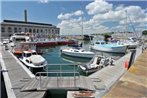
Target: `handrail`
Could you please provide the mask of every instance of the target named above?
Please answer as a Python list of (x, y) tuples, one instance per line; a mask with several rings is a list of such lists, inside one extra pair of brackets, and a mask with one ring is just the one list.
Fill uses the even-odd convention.
[[(79, 66), (78, 62), (77, 64), (70, 64), (70, 63), (69, 64), (47, 64), (46, 67), (43, 67), (43, 70), (47, 71), (47, 72), (49, 71), (47, 68), (49, 68), (47, 66), (59, 66), (60, 67), (60, 71), (62, 70), (62, 66), (74, 66), (74, 72), (76, 69), (75, 69), (75, 66)], [(77, 68), (78, 68), (78, 67)], [(46, 69), (45, 69), (46, 68)]]
[[(59, 85), (59, 78), (64, 77), (61, 75), (65, 73), (66, 74), (75, 74), (73, 75), (74, 81), (74, 86), (76, 86), (76, 79), (77, 75), (79, 80), (80, 76), (80, 73), (76, 71), (76, 67), (75, 66), (79, 65), (77, 64), (48, 64), (46, 65), (46, 69), (43, 69), (47, 72), (37, 72), (35, 75), (36, 80), (38, 80), (39, 80), (40, 89), (41, 87), (42, 77), (41, 76), (42, 74), (46, 74), (47, 77), (48, 75), (49, 74), (56, 74), (57, 80), (57, 85)], [(66, 65), (71, 66), (69, 65), (74, 66), (74, 70), (69, 70), (61, 71), (63, 70), (62, 66), (68, 66)], [(48, 70), (48, 67), (47, 66), (59, 66), (59, 70)], [(39, 75), (39, 79), (37, 77), (37, 75)]]
[[(36, 80), (39, 80), (39, 86), (41, 89), (41, 80), (42, 82), (41, 74), (45, 74), (46, 73), (46, 74), (51, 73), (56, 73), (57, 77), (57, 85), (59, 85), (59, 77), (62, 77), (61, 73), (72, 73), (74, 74), (74, 75), (73, 79), (74, 77), (74, 86), (76, 86), (76, 75), (75, 74), (79, 74), (78, 75), (78, 80), (80, 77), (80, 73), (78, 72), (70, 72), (72, 71), (69, 72), (65, 71), (67, 72), (58, 72), (60, 71), (56, 72), (37, 72), (35, 75)], [(39, 79), (37, 79), (37, 75), (39, 75)], [(59, 73), (61, 74), (59, 75), (58, 76)]]

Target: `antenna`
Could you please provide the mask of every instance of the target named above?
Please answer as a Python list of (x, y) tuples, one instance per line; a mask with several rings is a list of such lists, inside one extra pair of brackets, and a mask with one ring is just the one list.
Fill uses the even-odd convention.
[(127, 17), (127, 10), (125, 10), (126, 16), (126, 34), (128, 32), (128, 28)]
[(133, 30), (136, 37), (138, 38), (138, 36), (136, 32), (135, 27), (134, 27), (132, 22), (128, 14), (127, 15), (127, 10), (125, 10), (126, 14), (126, 30), (128, 30), (128, 25), (127, 20), (129, 19), (131, 25)]
[(83, 15), (83, 11), (82, 13), (83, 9), (82, 4), (81, 5), (81, 16), (82, 28), (82, 40), (84, 38), (83, 33), (84, 33), (83, 30), (84, 32), (83, 27), (84, 29), (83, 22), (83, 17), (84, 19)]

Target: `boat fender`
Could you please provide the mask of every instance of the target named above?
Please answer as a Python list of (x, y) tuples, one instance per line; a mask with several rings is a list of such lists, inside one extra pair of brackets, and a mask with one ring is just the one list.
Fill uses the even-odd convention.
[(128, 59), (127, 61), (126, 59), (124, 66), (127, 70), (128, 69), (129, 63)]

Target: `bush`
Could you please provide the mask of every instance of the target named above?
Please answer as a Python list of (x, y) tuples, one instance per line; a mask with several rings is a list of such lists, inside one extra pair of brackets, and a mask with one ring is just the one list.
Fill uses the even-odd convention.
[(142, 33), (142, 35), (147, 35), (147, 30), (144, 30)]

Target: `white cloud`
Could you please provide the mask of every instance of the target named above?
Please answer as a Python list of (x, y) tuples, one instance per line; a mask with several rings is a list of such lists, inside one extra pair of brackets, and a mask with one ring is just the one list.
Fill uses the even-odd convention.
[(76, 11), (74, 13), (75, 16), (80, 16), (84, 13), (80, 10)]
[[(117, 5), (117, 6), (107, 2), (103, 0), (96, 0), (91, 3), (87, 4), (85, 8), (88, 14), (91, 18), (90, 19), (86, 19), (84, 18), (83, 22), (84, 30), (84, 34), (89, 33), (87, 34), (94, 33), (101, 33), (113, 31), (125, 31), (126, 17), (126, 9), (127, 11), (128, 24), (133, 23), (136, 30), (140, 29), (144, 29), (146, 27), (143, 25), (147, 25), (147, 9), (143, 9), (139, 6), (134, 6), (132, 5), (128, 6), (124, 6), (124, 4)], [(85, 14), (79, 10), (77, 10), (77, 11), (69, 13), (64, 13), (66, 14), (61, 13), (58, 17), (61, 21), (58, 25), (61, 29), (61, 33), (64, 34), (82, 34), (82, 29), (81, 31), (82, 25), (82, 23), (81, 14)], [(111, 26), (111, 22), (115, 22), (116, 23), (116, 27), (115, 25)], [(105, 25), (105, 23), (109, 23), (109, 25)], [(129, 26), (131, 25), (127, 25)], [(127, 27), (129, 28), (131, 27)]]
[(76, 11), (71, 13), (64, 13), (66, 14), (61, 13), (56, 17), (61, 20), (66, 20), (75, 16), (81, 16), (83, 13), (83, 11), (79, 10)]
[(107, 2), (103, 0), (95, 0), (95, 1), (87, 5), (86, 8), (88, 10), (88, 14), (93, 15), (99, 13), (104, 13), (112, 9), (112, 4), (110, 4)]
[(59, 19), (63, 20), (68, 19), (72, 16), (74, 15), (71, 13), (63, 14), (62, 12), (59, 16), (58, 14), (58, 19)]
[(40, 3), (48, 3), (50, 1), (48, 0), (39, 0)]
[(115, 8), (116, 11), (121, 10), (125, 7), (123, 6), (125, 5), (121, 4)]

